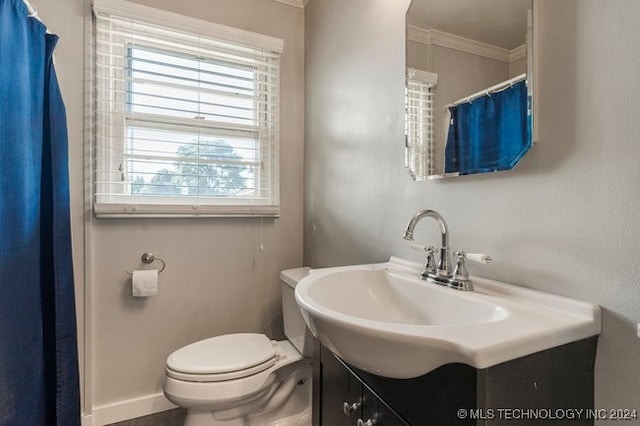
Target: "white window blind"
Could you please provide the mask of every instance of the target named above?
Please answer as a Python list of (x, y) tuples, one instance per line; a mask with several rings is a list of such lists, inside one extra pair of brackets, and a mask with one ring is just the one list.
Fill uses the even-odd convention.
[[(94, 210), (98, 216), (127, 215), (277, 216), (279, 211), (279, 82), (281, 46), (264, 36), (256, 35), (257, 43), (247, 42), (252, 34), (170, 14), (127, 2), (102, 1), (94, 4), (95, 24), (95, 139), (94, 155), (95, 199)], [(227, 39), (208, 35), (210, 28)], [(175, 23), (168, 28), (164, 22)]]
[(433, 89), (437, 82), (437, 74), (411, 69), (408, 74), (406, 85), (406, 136), (407, 152), (406, 167), (416, 176), (428, 176), (434, 174), (433, 160), (435, 131), (434, 126), (434, 112)]

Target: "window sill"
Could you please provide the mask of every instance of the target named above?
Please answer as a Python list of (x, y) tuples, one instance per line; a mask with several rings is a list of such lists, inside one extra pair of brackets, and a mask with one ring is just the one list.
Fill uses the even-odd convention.
[(210, 218), (214, 217), (225, 218), (240, 218), (263, 217), (275, 218), (279, 217), (279, 205), (273, 205), (262, 206), (252, 205), (171, 205), (149, 204), (114, 204), (94, 203), (94, 213), (97, 218), (190, 218), (198, 217), (199, 218)]

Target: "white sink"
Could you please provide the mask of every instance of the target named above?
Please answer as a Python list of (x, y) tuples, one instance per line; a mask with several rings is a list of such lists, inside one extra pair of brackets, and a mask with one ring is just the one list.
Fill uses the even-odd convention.
[(425, 374), (444, 364), (459, 362), (481, 369), (533, 353), (599, 334), (601, 329), (600, 308), (596, 305), (472, 276), (475, 291), (465, 292), (422, 281), (418, 277), (421, 265), (401, 259), (392, 257), (388, 263), (319, 269), (313, 271), (296, 286), (296, 299), (307, 324), (317, 338), (334, 353), (353, 366), (378, 375), (394, 378), (411, 378)]

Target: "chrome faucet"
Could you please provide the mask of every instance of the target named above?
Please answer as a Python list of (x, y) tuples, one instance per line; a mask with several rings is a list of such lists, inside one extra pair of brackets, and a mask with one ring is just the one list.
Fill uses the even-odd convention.
[[(413, 234), (415, 227), (420, 220), (425, 217), (429, 217), (434, 219), (440, 227), (441, 235), (441, 246), (439, 250), (439, 259), (436, 266), (434, 259), (434, 255), (435, 249), (430, 246), (417, 246), (418, 249), (426, 251), (427, 257), (422, 271), (420, 275), (421, 279), (461, 290), (470, 291), (473, 287), (466, 270), (465, 263), (466, 253), (462, 252), (455, 253), (458, 258), (455, 271), (452, 272), (448, 234), (448, 227), (443, 217), (437, 211), (426, 209), (417, 212), (411, 219), (404, 234), (404, 239), (410, 241), (414, 241)], [(483, 263), (488, 263), (492, 260), (487, 255), (474, 255), (475, 257), (480, 256), (485, 256), (489, 261), (479, 260)]]
[[(432, 265), (428, 258), (425, 267), (422, 273), (422, 278), (427, 279), (429, 274), (433, 274), (435, 272), (435, 275), (440, 278), (447, 279), (452, 276), (452, 270), (450, 258), (449, 238), (448, 227), (443, 217), (437, 211), (426, 209), (417, 212), (411, 219), (404, 234), (404, 239), (410, 241), (414, 241), (413, 234), (415, 227), (420, 220), (425, 217), (430, 217), (434, 219), (440, 227), (441, 235), (441, 241), (440, 254), (436, 269), (435, 271), (431, 271)], [(427, 264), (430, 264), (428, 268)]]

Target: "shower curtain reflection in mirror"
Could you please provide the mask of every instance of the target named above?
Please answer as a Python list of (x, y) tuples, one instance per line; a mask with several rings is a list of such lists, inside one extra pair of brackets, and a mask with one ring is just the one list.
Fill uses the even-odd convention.
[(531, 145), (530, 108), (528, 108), (528, 94), (526, 81), (521, 81), (498, 92), (488, 93), (469, 102), (462, 102), (449, 108), (451, 117), (445, 151), (445, 173), (458, 173), (462, 175), (509, 170), (513, 168), (529, 149)]
[(46, 27), (30, 13), (22, 0), (1, 0), (0, 5), (0, 162), (3, 168), (0, 177), (0, 425), (58, 425), (71, 426), (80, 424), (78, 361), (71, 246), (66, 115), (52, 60), (57, 37), (46, 32)]

